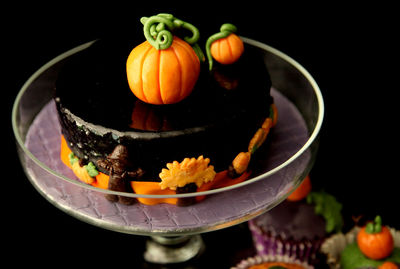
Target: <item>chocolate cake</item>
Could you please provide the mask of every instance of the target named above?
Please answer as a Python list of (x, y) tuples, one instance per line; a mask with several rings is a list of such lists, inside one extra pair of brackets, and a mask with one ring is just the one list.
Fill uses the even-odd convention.
[(126, 168), (130, 171), (141, 171), (135, 181), (145, 181), (160, 182), (159, 174), (169, 163), (180, 162), (187, 158), (197, 158), (203, 155), (217, 172), (229, 170), (232, 179), (242, 174), (232, 169), (232, 161), (242, 152), (254, 151), (257, 147), (250, 148), (249, 143), (268, 118), (276, 120), (272, 98), (270, 94), (271, 82), (263, 59), (258, 49), (244, 44), (244, 52), (237, 61), (228, 65), (215, 62), (211, 71), (207, 62), (201, 58), (199, 75), (191, 93), (183, 100), (172, 104), (158, 105), (146, 103), (133, 95), (127, 82), (126, 63), (132, 49), (143, 42), (143, 34), (126, 37), (97, 40), (86, 49), (68, 58), (60, 73), (56, 84), (55, 99), (63, 136), (69, 148), (82, 166), (92, 163), (97, 171), (109, 175), (110, 167), (104, 164), (104, 160), (110, 157), (117, 146), (123, 146), (126, 151)]

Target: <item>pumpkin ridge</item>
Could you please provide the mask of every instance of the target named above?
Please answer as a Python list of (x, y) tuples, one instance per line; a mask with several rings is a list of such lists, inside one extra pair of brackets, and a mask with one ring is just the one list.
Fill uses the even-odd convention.
[[(184, 41), (178, 38), (177, 39), (177, 44), (187, 52), (192, 59), (193, 60), (197, 62), (199, 62), (199, 60), (196, 54), (195, 54), (193, 50), (189, 50), (189, 48), (185, 45), (186, 43), (189, 47), (190, 45)], [(183, 42), (185, 43), (184, 45)]]
[[(176, 45), (183, 49), (188, 55), (189, 58), (193, 61), (197, 63), (197, 65), (195, 65), (197, 70), (196, 71), (198, 74), (200, 71), (200, 61), (199, 59), (189, 44), (182, 40), (178, 38), (175, 40), (177, 40)], [(181, 77), (182, 83), (183, 84), (184, 82), (183, 77)], [(184, 90), (183, 93), (183, 95), (187, 95)], [(192, 85), (193, 88), (196, 82)], [(185, 89), (186, 87), (188, 85), (185, 85)], [(187, 74), (187, 71), (184, 72)], [(181, 70), (184, 71), (184, 70), (185, 69)], [(191, 72), (193, 72), (192, 70)]]
[(233, 42), (234, 46), (232, 52), (232, 53), (236, 59), (237, 56), (236, 55), (239, 55), (238, 59), (240, 58), (244, 50), (244, 47), (243, 42), (240, 38), (240, 37), (234, 34), (233, 33), (231, 39), (234, 43)]
[(221, 41), (219, 40), (217, 40), (215, 45), (216, 49), (215, 50), (217, 53), (217, 58), (220, 58), (221, 56), (220, 45)]
[(228, 51), (231, 59), (232, 57), (233, 59), (233, 51), (231, 47), (231, 45), (228, 38), (230, 37), (228, 36), (225, 40), (225, 41), (227, 45)]
[(152, 104), (161, 104), (162, 100), (161, 99), (159, 84), (160, 55), (160, 51), (152, 47), (148, 54), (147, 53), (146, 58), (143, 64), (142, 71), (143, 73), (145, 69), (147, 73), (143, 74), (142, 73), (143, 88), (144, 94), (148, 102)]
[(183, 80), (182, 75), (183, 69), (180, 62), (180, 59), (174, 47), (171, 47), (173, 52), (174, 53), (177, 60), (177, 61), (179, 68), (179, 73), (178, 71), (179, 78), (180, 92), (179, 97), (181, 98), (183, 94), (183, 88), (184, 90), (183, 84)]
[(140, 79), (141, 85), (140, 90), (141, 88), (143, 98), (145, 102), (148, 102), (148, 100), (144, 92), (143, 85), (143, 74), (142, 69), (143, 71), (143, 65), (148, 53), (149, 53), (152, 48), (152, 47), (149, 42), (149, 45), (147, 50), (146, 50), (141, 59), (140, 66), (140, 75), (141, 81)]
[(161, 84), (160, 80), (161, 80), (161, 71), (160, 63), (162, 50), (157, 50), (158, 56), (158, 60), (157, 58), (158, 65), (154, 65), (159, 69), (157, 70), (158, 76), (157, 82), (158, 88), (158, 92), (157, 90), (158, 96), (159, 101), (162, 105), (163, 101), (163, 100), (161, 92), (162, 91)]

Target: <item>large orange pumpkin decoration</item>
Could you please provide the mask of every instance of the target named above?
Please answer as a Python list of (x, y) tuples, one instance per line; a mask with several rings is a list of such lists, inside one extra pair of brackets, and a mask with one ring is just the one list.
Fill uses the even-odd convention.
[(377, 260), (385, 258), (390, 255), (393, 250), (394, 246), (394, 241), (389, 229), (385, 226), (382, 226), (382, 222), (380, 216), (377, 216), (374, 221), (369, 223), (364, 227), (360, 231), (357, 236), (357, 242), (360, 249), (363, 254), (369, 258)]
[[(144, 33), (147, 40), (133, 49), (128, 57), (126, 65), (127, 77), (130, 88), (137, 98), (147, 103), (159, 105), (176, 103), (184, 99), (191, 93), (200, 73), (200, 61), (195, 51), (191, 45), (196, 44), (199, 35), (197, 29), (192, 25), (175, 18), (169, 14), (161, 14), (148, 18), (141, 18), (144, 25)], [(171, 31), (176, 28), (183, 27), (193, 31), (193, 37), (185, 38), (185, 41), (176, 36), (172, 35)]]

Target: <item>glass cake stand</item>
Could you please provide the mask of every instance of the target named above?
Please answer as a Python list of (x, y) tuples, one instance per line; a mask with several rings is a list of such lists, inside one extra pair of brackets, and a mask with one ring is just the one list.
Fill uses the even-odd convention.
[[(317, 84), (309, 73), (297, 62), (283, 53), (265, 44), (243, 37), (246, 43), (261, 50), (270, 73), (273, 85), (272, 94), (279, 113), (278, 122), (267, 138), (268, 142), (259, 153), (250, 178), (246, 181), (233, 186), (197, 193), (190, 193), (174, 195), (142, 195), (130, 193), (122, 193), (96, 188), (78, 181), (70, 169), (60, 161), (60, 139), (61, 133), (53, 101), (54, 85), (58, 73), (66, 58), (89, 47), (93, 42), (86, 43), (62, 54), (45, 65), (32, 75), (20, 90), (13, 107), (12, 122), (20, 160), (28, 178), (37, 191), (56, 207), (80, 220), (102, 228), (123, 233), (149, 236), (144, 256), (145, 260), (155, 263), (176, 263), (186, 261), (201, 253), (204, 247), (201, 237), (201, 233), (218, 230), (247, 221), (271, 209), (285, 199), (301, 182), (311, 169), (314, 162), (318, 146), (318, 135), (323, 120), (324, 110), (323, 98)], [(144, 198), (159, 199), (173, 198), (182, 199), (206, 199), (189, 206), (179, 206), (163, 203), (150, 206), (137, 202), (130, 206), (110, 202), (104, 198), (104, 194), (116, 194), (140, 199)]]

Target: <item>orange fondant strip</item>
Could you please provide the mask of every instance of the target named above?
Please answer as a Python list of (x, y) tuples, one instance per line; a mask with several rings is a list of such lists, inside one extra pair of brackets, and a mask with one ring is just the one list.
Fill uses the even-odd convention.
[(69, 155), (72, 151), (69, 148), (65, 139), (63, 135), (61, 137), (61, 146), (60, 157), (63, 163), (71, 169), (72, 169), (72, 165), (70, 163), (69, 159)]
[(108, 175), (101, 172), (98, 173), (100, 174), (95, 177), (96, 181), (91, 184), (92, 186), (104, 189), (108, 189), (108, 185), (109, 177)]
[[(228, 176), (228, 172), (229, 171), (225, 170), (224, 171), (217, 173), (213, 181), (204, 184), (199, 188), (196, 190), (199, 192), (225, 187), (231, 186), (238, 183), (245, 181), (250, 175), (251, 174), (250, 172), (246, 172), (237, 178), (233, 179)], [(199, 196), (195, 198), (198, 202), (204, 200), (206, 196)]]
[[(250, 172), (243, 173), (240, 177), (233, 179), (229, 178), (227, 174), (229, 172), (226, 170), (216, 174), (215, 178), (210, 182), (204, 184), (196, 190), (199, 192), (230, 186), (244, 181), (250, 176)], [(168, 189), (163, 190), (162, 191), (158, 182), (152, 182), (132, 181), (131, 184), (133, 191), (138, 194), (155, 195), (172, 195), (176, 194), (176, 191)], [(163, 203), (173, 204), (176, 205), (179, 198), (137, 198), (139, 202), (148, 205), (153, 205)], [(69, 159), (68, 155), (72, 152), (69, 148), (64, 136), (61, 136), (61, 151), (60, 156), (63, 163), (67, 166), (72, 169)], [(100, 172), (95, 178), (96, 180), (91, 184), (92, 186), (104, 189), (108, 189), (109, 176)], [(195, 201), (202, 201), (206, 196), (197, 196)]]
[[(132, 181), (131, 184), (133, 191), (138, 194), (157, 195), (173, 195), (177, 192), (169, 189), (161, 190), (160, 186), (158, 182), (150, 182)], [(147, 205), (153, 205), (162, 203), (175, 204), (177, 203), (178, 198), (137, 198), (139, 202), (140, 202)]]
[[(63, 135), (61, 137), (61, 146), (60, 157), (63, 163), (71, 169), (72, 169), (72, 165), (70, 163), (69, 158), (69, 154), (72, 152), (68, 146), (68, 145)], [(108, 184), (109, 176), (103, 173), (99, 172), (99, 174), (94, 178), (96, 179), (91, 185), (99, 188), (106, 189), (108, 188)], [(79, 176), (75, 174), (81, 181), (83, 181)]]

